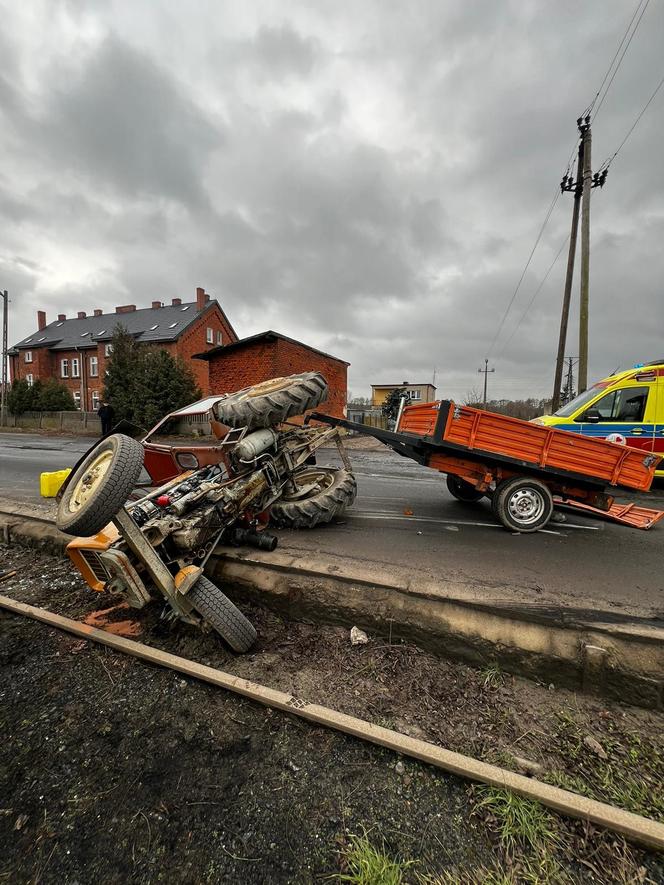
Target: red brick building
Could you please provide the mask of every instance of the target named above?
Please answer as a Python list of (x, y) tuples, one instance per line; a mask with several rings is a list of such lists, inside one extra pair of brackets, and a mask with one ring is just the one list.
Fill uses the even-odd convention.
[(106, 361), (112, 350), (111, 340), (116, 326), (121, 323), (138, 342), (168, 351), (174, 358), (180, 357), (188, 362), (204, 395), (210, 393), (208, 363), (199, 359), (192, 359), (193, 354), (238, 342), (237, 334), (217, 301), (210, 298), (203, 288), (196, 288), (196, 301), (186, 302), (174, 297), (169, 305), (154, 300), (149, 308), (137, 309), (136, 305), (117, 306), (113, 313), (105, 314), (99, 309), (88, 315), (81, 310), (74, 319), (60, 313), (56, 321), (48, 323), (45, 311), (37, 311), (38, 330), (10, 349), (10, 379), (27, 379), (29, 383), (54, 378), (70, 389), (77, 404), (85, 410), (96, 410), (102, 394)]
[(232, 392), (274, 378), (310, 371), (320, 371), (325, 377), (330, 389), (329, 397), (323, 408), (327, 413), (339, 417), (344, 417), (347, 398), (347, 371), (349, 363), (272, 330), (239, 340), (222, 347), (216, 347), (193, 356), (209, 365), (209, 388), (212, 395)]

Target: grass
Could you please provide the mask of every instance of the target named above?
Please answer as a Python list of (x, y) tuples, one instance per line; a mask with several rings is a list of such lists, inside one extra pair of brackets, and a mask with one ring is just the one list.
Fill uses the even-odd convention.
[(502, 670), (496, 665), (491, 665), (482, 670), (483, 682), (483, 687), (486, 689), (495, 689), (504, 683), (504, 675)]
[(483, 880), (493, 885), (548, 885), (565, 881), (561, 867), (555, 855), (562, 843), (555, 818), (539, 803), (509, 791), (491, 787), (478, 787), (475, 792), (481, 797), (476, 806), (476, 813), (481, 814), (498, 839), (506, 860), (507, 872), (488, 871), (488, 877)]
[(584, 745), (583, 738), (586, 733), (571, 717), (559, 716), (560, 725), (557, 740), (566, 762), (565, 770), (558, 768), (546, 774), (546, 780), (552, 784), (592, 798), (611, 803), (631, 812), (664, 821), (664, 790), (660, 787), (664, 781), (664, 750), (635, 733), (622, 733), (618, 736), (602, 735), (600, 742), (607, 755), (607, 759), (601, 759)]
[(399, 861), (389, 858), (385, 852), (384, 842), (378, 847), (372, 845), (366, 832), (360, 835), (350, 835), (348, 846), (343, 850), (342, 855), (347, 872), (338, 875), (337, 880), (352, 883), (356, 885), (402, 885), (406, 869), (413, 865), (413, 861)]

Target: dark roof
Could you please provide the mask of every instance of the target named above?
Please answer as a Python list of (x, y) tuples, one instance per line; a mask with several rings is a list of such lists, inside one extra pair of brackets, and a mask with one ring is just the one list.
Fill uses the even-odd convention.
[(416, 383), (407, 381), (394, 384), (371, 384), (370, 386), (373, 388), (391, 388), (412, 387), (416, 387), (429, 386), (436, 390), (436, 386), (433, 383), (429, 382)]
[(269, 342), (280, 340), (286, 341), (328, 358), (349, 366), (350, 363), (295, 339), (269, 329), (268, 331), (244, 338), (230, 344), (214, 347), (207, 351), (197, 354), (193, 354), (193, 358), (209, 361), (217, 356), (221, 356), (227, 353), (262, 341)]
[(98, 341), (111, 341), (116, 325), (123, 325), (140, 343), (160, 342), (177, 340), (186, 328), (195, 320), (215, 305), (219, 306), (217, 300), (211, 300), (199, 311), (196, 302), (188, 302), (177, 305), (167, 305), (157, 308), (148, 308), (120, 313), (116, 312), (52, 322), (43, 329), (34, 333), (13, 346), (9, 352), (20, 349), (46, 347), (53, 350), (68, 350), (95, 346)]

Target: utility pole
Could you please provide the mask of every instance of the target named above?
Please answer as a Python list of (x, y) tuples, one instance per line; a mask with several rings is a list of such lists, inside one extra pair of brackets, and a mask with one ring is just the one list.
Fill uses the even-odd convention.
[(8, 293), (5, 289), (2, 293), (3, 305), (2, 349), (2, 362), (0, 404), (0, 425), (4, 426), (6, 419), (7, 387), (7, 362), (8, 356), (7, 352), (8, 348), (7, 344), (8, 330)]
[(593, 175), (591, 169), (591, 135), (590, 114), (577, 119), (577, 126), (581, 137), (578, 154), (576, 181), (568, 175), (564, 175), (560, 190), (574, 193), (574, 200), (567, 269), (563, 300), (552, 404), (552, 412), (556, 411), (560, 404), (560, 396), (570, 303), (574, 269), (579, 217), (579, 209), (581, 209), (581, 271), (580, 294), (579, 354), (578, 393), (583, 392), (587, 386), (588, 345), (589, 292), (590, 238), (590, 192), (592, 188), (604, 186), (608, 172), (608, 167)]
[(566, 192), (573, 191), (574, 197), (571, 231), (561, 317), (557, 357), (551, 409), (554, 414), (560, 406), (560, 401), (563, 367), (573, 280), (581, 198), (583, 189), (584, 142), (581, 138), (578, 153), (576, 181), (566, 175), (561, 182), (561, 191)]
[(574, 386), (574, 377), (573, 370), (574, 364), (578, 361), (572, 357), (567, 357), (567, 376), (565, 386), (562, 393), (562, 405), (565, 405), (573, 399), (575, 395)]
[(592, 136), (589, 115), (580, 128), (582, 135), (583, 151), (583, 185), (581, 217), (581, 268), (580, 291), (578, 391), (582, 393), (587, 389), (588, 357), (589, 288), (590, 250), (590, 199), (592, 182), (591, 159)]
[(485, 368), (478, 368), (478, 373), (483, 373), (484, 375), (483, 407), (485, 410), (487, 405), (487, 388), (488, 374), (495, 372), (495, 368), (488, 369), (488, 358), (485, 358)]

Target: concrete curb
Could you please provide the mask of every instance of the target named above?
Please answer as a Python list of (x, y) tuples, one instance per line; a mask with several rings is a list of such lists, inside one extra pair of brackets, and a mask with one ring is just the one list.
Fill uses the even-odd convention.
[(56, 556), (62, 556), (71, 537), (59, 531), (52, 521), (38, 517), (17, 513), (11, 516), (6, 513), (0, 513), (0, 538), (8, 545), (17, 544), (42, 550)]
[[(288, 616), (331, 625), (358, 626), (393, 641), (407, 640), (436, 654), (480, 666), (497, 665), (509, 672), (648, 708), (664, 708), (664, 627), (661, 622), (627, 621), (616, 623), (592, 617), (592, 611), (571, 614), (564, 609), (500, 600), (465, 597), (460, 586), (420, 578), (412, 572), (372, 564), (368, 569), (340, 558), (286, 550), (272, 553), (225, 547), (212, 557), (206, 570), (233, 600), (249, 600)], [(59, 531), (50, 520), (20, 513), (13, 515), (0, 512), (0, 537), (7, 543), (33, 547), (57, 556), (62, 556), (70, 537)]]
[(452, 597), (444, 583), (420, 580), (391, 569), (363, 569), (345, 564), (342, 558), (308, 556), (306, 562), (286, 552), (267, 553), (229, 548), (212, 558), (207, 569), (231, 598), (256, 602), (288, 616), (332, 625), (357, 626), (389, 639), (410, 641), (440, 656), (457, 659), (479, 667), (496, 664), (509, 672), (653, 709), (661, 709), (664, 701), (664, 628), (661, 624), (585, 622), (581, 616), (571, 620), (563, 611), (551, 607)]

